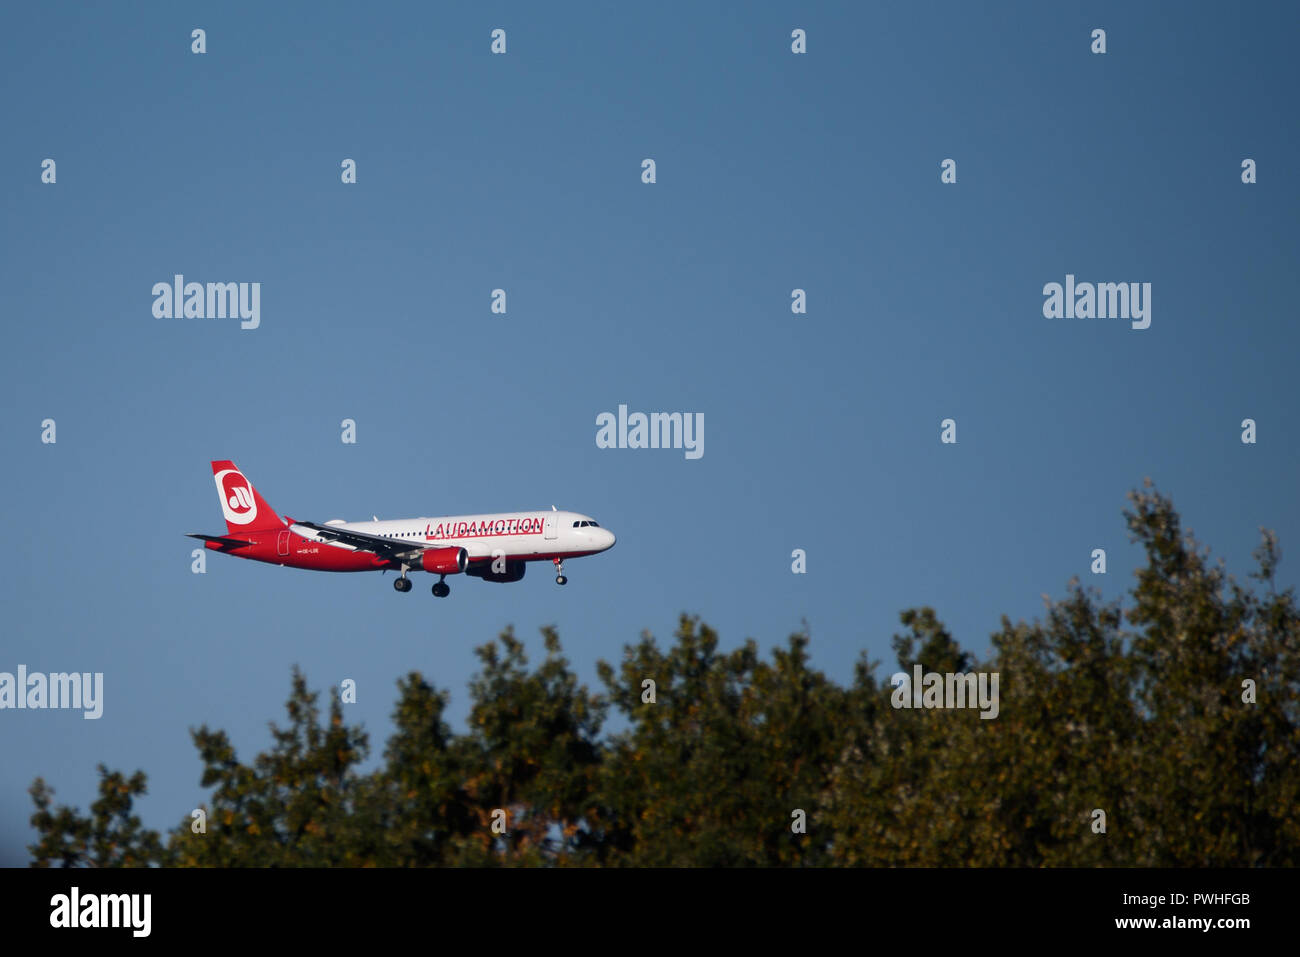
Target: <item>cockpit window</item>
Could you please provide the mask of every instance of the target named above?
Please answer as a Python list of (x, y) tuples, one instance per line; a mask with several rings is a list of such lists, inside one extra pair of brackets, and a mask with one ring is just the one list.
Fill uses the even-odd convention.
[(589, 523), (591, 527), (601, 527), (594, 521), (592, 521)]

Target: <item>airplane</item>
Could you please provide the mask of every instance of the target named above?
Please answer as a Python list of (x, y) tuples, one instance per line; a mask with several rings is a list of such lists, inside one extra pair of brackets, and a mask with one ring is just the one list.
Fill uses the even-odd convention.
[(227, 536), (187, 535), (204, 542), (206, 548), (239, 557), (287, 567), (339, 572), (398, 570), (394, 588), (403, 594), (413, 588), (407, 572), (422, 571), (440, 575), (432, 590), (434, 597), (448, 597), (447, 575), (462, 573), (491, 582), (516, 582), (524, 577), (527, 562), (551, 560), (560, 586), (568, 583), (563, 571), (563, 560), (605, 552), (615, 544), (616, 536), (586, 515), (567, 511), (535, 511), (359, 522), (334, 519), (321, 524), (279, 517), (231, 460), (210, 462), (228, 530)]

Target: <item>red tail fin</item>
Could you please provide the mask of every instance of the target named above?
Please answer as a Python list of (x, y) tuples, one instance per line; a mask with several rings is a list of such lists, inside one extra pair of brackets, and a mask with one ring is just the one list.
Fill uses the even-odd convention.
[(211, 463), (229, 533), (234, 537), (244, 532), (282, 528), (284, 523), (232, 461), (224, 460)]

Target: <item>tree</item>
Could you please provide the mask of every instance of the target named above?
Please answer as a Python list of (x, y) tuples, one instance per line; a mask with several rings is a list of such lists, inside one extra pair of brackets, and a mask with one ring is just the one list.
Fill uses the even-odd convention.
[(346, 727), (337, 691), (332, 692), (328, 720), (321, 725), (316, 693), (308, 691), (304, 675), (294, 668), (291, 694), (286, 706), (290, 723), (285, 729), (271, 724), (273, 746), (248, 765), (240, 763), (226, 733), (202, 727), (191, 734), (204, 766), (201, 785), (214, 788), (206, 833), (196, 833), (188, 820), (173, 831), (168, 850), (175, 864), (191, 866), (302, 866), (359, 865), (373, 862), (380, 831), (364, 825), (370, 812), (365, 805), (371, 789), (354, 769), (367, 756), (367, 736), (359, 729)]
[[(594, 789), (602, 755), (598, 737), (605, 713), (605, 703), (579, 684), (562, 653), (555, 629), (543, 628), (546, 661), (530, 674), (522, 643), (507, 628), (498, 641), (475, 649), (484, 669), (470, 684), (472, 703), (469, 734), (458, 743), (468, 792), (478, 824), (459, 844), (458, 863), (566, 864), (583, 862), (595, 844), (590, 827), (597, 820)], [(494, 821), (505, 833), (493, 830)]]
[(99, 799), (92, 804), (90, 817), (83, 817), (67, 806), (51, 810), (54, 791), (38, 777), (29, 790), (37, 809), (30, 822), (40, 834), (38, 842), (29, 848), (33, 855), (33, 866), (46, 867), (55, 864), (65, 867), (139, 867), (158, 862), (162, 854), (158, 832), (142, 829), (140, 818), (131, 813), (134, 797), (146, 793), (146, 775), (140, 770), (128, 779), (120, 772), (111, 772), (100, 763)]
[[(1186, 532), (1171, 502), (1148, 485), (1132, 495), (1126, 524), (1147, 555), (1129, 602), (1106, 602), (1074, 581), (1038, 622), (1001, 620), (986, 661), (963, 649), (930, 607), (904, 610), (892, 645), (900, 672), (979, 673), (998, 678), (997, 717), (978, 707), (904, 708), (864, 655), (844, 688), (811, 667), (806, 626), (764, 660), (752, 638), (727, 651), (709, 625), (683, 614), (671, 645), (663, 649), (649, 633), (624, 649), (620, 666), (598, 662), (603, 696), (579, 683), (552, 628), (542, 629), (545, 658), (534, 668), (511, 629), (478, 649), (468, 730), (458, 735), (443, 720), (448, 697), (414, 671), (401, 680), (383, 765), (361, 774), (369, 740), (362, 729), (346, 726), (336, 692), (324, 721), (302, 673), (293, 671), (285, 728), (272, 725), (272, 747), (246, 765), (222, 731), (192, 731), (211, 795), (204, 834), (187, 818), (162, 840), (131, 812), (147, 781), (99, 766), (99, 796), (87, 814), (53, 804), (53, 793), (39, 777), (33, 784), (33, 866), (429, 866), (433, 865), (792, 866), (1297, 866), (1300, 854), (1300, 620), (1293, 589), (1276, 589), (1280, 548), (1265, 529), (1252, 576), (1267, 593), (1241, 586)], [(601, 735), (611, 706), (624, 721), (618, 733)]]

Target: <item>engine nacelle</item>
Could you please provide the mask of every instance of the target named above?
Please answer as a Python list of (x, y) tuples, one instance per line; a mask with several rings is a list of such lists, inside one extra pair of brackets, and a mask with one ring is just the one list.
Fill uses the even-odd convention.
[(468, 553), (463, 547), (447, 547), (425, 550), (421, 556), (421, 562), (423, 569), (427, 572), (443, 575), (461, 573), (465, 571), (468, 565)]
[(502, 583), (517, 582), (524, 577), (527, 565), (524, 561), (512, 562), (508, 561), (504, 572), (497, 573), (492, 570), (492, 562), (482, 562), (466, 570), (467, 575), (480, 578), (486, 581)]

